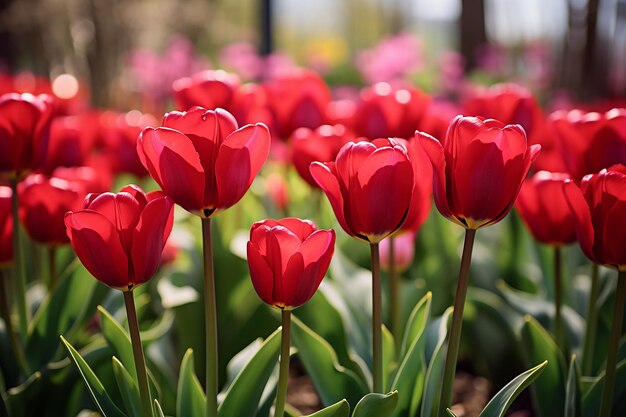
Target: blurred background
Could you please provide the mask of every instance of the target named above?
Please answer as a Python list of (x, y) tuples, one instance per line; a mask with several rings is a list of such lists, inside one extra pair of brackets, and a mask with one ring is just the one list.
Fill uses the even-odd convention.
[(552, 106), (559, 106), (552, 99), (586, 101), (626, 96), (626, 0), (342, 0), (188, 0), (184, 2), (172, 0), (0, 0), (0, 74), (20, 74), (13, 89), (28, 91), (54, 89), (57, 96), (79, 97), (87, 103), (124, 110), (140, 107), (147, 111), (159, 111), (168, 100), (172, 81), (207, 68), (222, 68), (236, 72), (245, 80), (259, 80), (293, 66), (305, 66), (318, 70), (331, 86), (358, 86), (379, 81), (409, 81), (431, 94), (452, 98), (468, 83), (489, 84), (505, 80), (519, 83), (532, 90), (545, 105), (549, 96)]

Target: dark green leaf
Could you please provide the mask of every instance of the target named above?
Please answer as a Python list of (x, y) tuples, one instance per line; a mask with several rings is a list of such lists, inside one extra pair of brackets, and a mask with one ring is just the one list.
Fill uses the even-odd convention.
[(262, 394), (266, 387), (268, 380), (277, 364), (279, 355), (281, 338), (280, 328), (267, 338), (249, 362), (243, 368), (230, 386), (222, 402), (219, 407), (218, 413), (219, 417), (228, 417), (253, 416), (256, 414)]
[(305, 416), (301, 417), (349, 417), (350, 413), (350, 408), (348, 403), (345, 399), (338, 402), (323, 409), (312, 414)]
[(394, 391), (387, 394), (374, 393), (370, 393), (366, 395), (359, 401), (354, 410), (352, 417), (390, 417), (397, 404), (398, 396), (398, 391)]
[(498, 392), (487, 405), (478, 417), (503, 417), (510, 406), (518, 395), (528, 386), (533, 383), (542, 372), (547, 365), (547, 361), (544, 362), (524, 372), (515, 378)]
[(382, 340), (383, 344), (382, 348), (383, 364), (383, 387), (387, 387), (390, 383), (391, 379), (395, 373), (397, 367), (396, 350), (394, 338), (393, 336), (386, 326), (383, 323), (382, 328)]
[(580, 375), (576, 361), (576, 356), (572, 355), (569, 367), (565, 395), (565, 417), (581, 417), (581, 402), (580, 387), (579, 383)]
[[(604, 372), (599, 379), (598, 377), (589, 388), (586, 394), (582, 398), (582, 415), (585, 417), (597, 417), (599, 412), (604, 381)], [(626, 360), (625, 360), (617, 364), (615, 379), (615, 384), (613, 396), (614, 400), (612, 415), (621, 415), (622, 410), (616, 408), (618, 401), (626, 395)]]
[(411, 312), (407, 323), (402, 342), (400, 354), (400, 358), (402, 358), (406, 355), (407, 351), (413, 343), (423, 332), (426, 327), (430, 314), (430, 310), (432, 302), (432, 294), (429, 290), (424, 296), (415, 306)]
[(70, 343), (61, 336), (61, 340), (68, 352), (72, 361), (78, 369), (98, 410), (102, 413), (104, 417), (126, 417), (113, 402), (106, 391), (106, 390), (98, 378), (79, 353)]
[(349, 402), (356, 403), (368, 390), (364, 382), (359, 379), (355, 373), (339, 364), (333, 348), (323, 339), (295, 317), (293, 317), (292, 338), (294, 344), (298, 350), (298, 355), (312, 380), (321, 398), (323, 404), (327, 405), (332, 404), (345, 398)]
[(134, 379), (124, 367), (124, 366), (114, 355), (112, 358), (113, 370), (116, 382), (123, 401), (128, 415), (134, 417), (143, 417), (143, 413), (142, 411), (139, 391)]
[(102, 306), (98, 306), (98, 310), (102, 328), (102, 333), (108, 344), (125, 368), (136, 382), (137, 378), (132, 347), (130, 338), (126, 332), (110, 313)]
[(177, 416), (194, 417), (204, 417), (205, 409), (205, 396), (202, 388), (194, 372), (193, 353), (191, 349), (188, 348), (182, 360), (179, 377), (177, 393)]
[[(424, 416), (436, 415), (439, 399), (444, 369), (446, 350), (446, 346), (445, 342), (447, 333), (448, 320), (452, 311), (450, 306), (440, 318), (429, 325), (426, 334), (426, 344), (434, 346), (430, 361), (427, 368), (424, 385), (423, 396), (421, 399), (414, 396), (411, 401), (411, 415), (414, 415), (421, 403), (421, 415)], [(428, 354), (426, 354), (427, 359), (428, 361)]]

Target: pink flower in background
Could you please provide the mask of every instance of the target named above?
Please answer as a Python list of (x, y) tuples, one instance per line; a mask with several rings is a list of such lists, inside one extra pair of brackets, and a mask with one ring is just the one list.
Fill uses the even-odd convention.
[(401, 34), (388, 38), (386, 38), (370, 49), (360, 52), (357, 58), (357, 67), (365, 79), (368, 83), (387, 82), (402, 80), (406, 79), (408, 75), (419, 70), (423, 67), (422, 47), (421, 40), (415, 36), (410, 34)]

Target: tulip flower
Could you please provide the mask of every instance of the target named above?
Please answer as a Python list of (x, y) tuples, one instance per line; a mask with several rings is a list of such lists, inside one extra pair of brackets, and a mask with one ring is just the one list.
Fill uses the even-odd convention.
[(68, 212), (65, 216), (65, 224), (70, 241), (78, 257), (89, 272), (101, 282), (113, 288), (129, 291), (146, 282), (154, 275), (160, 263), (161, 254), (172, 228), (173, 216), (173, 201), (159, 192), (152, 192), (147, 194), (136, 185), (125, 186), (119, 193), (90, 194), (86, 199), (84, 209)]
[(223, 108), (232, 112), (233, 108), (232, 104), (236, 95), (240, 82), (239, 77), (235, 74), (220, 70), (206, 70), (189, 77), (182, 78), (177, 80), (172, 84), (173, 96), (178, 109), (182, 111), (196, 106), (200, 106), (206, 108)]
[(504, 125), (497, 120), (458, 116), (451, 123), (443, 143), (424, 133), (419, 133), (421, 143), (432, 163), (434, 172), (434, 199), (439, 212), (445, 217), (467, 229), (477, 229), (500, 221), (509, 211), (514, 203), (522, 183), (540, 149), (539, 145), (528, 146), (526, 136), (522, 127), (518, 125)]
[(626, 306), (626, 248), (623, 243), (626, 232), (626, 176), (626, 165), (617, 165), (601, 171), (597, 174), (591, 174), (584, 177), (579, 188), (573, 181), (566, 182), (564, 186), (565, 194), (575, 219), (578, 242), (586, 256), (594, 262), (619, 270), (611, 332), (606, 363), (606, 368), (599, 417), (608, 417), (613, 407), (613, 395), (618, 351), (622, 328), (623, 317)]
[(236, 121), (230, 113), (221, 109), (209, 110), (199, 107), (195, 107), (186, 112), (170, 112), (164, 116), (162, 128), (148, 127), (141, 133), (137, 142), (137, 152), (141, 161), (152, 177), (161, 187), (163, 191), (186, 210), (201, 217), (208, 218), (238, 202), (247, 190), (267, 158), (269, 152), (270, 136), (266, 126), (262, 124), (248, 125), (238, 129)]
[(0, 269), (9, 264), (13, 261), (13, 247), (12, 242), (13, 230), (13, 226), (11, 202), (11, 197), (12, 193), (10, 187), (0, 186)]
[(83, 116), (74, 116), (58, 117), (52, 120), (50, 131), (50, 139), (45, 161), (46, 172), (50, 172), (57, 167), (65, 167), (80, 166), (84, 165), (89, 153), (95, 145), (96, 136), (92, 131), (92, 127), (88, 125), (93, 123), (93, 115), (89, 115)]
[(142, 407), (144, 417), (152, 417), (152, 400), (148, 383), (146, 366), (141, 341), (135, 305), (132, 290), (152, 278), (161, 262), (162, 253), (173, 224), (173, 200), (157, 191), (146, 194), (142, 189), (134, 185), (128, 185), (118, 193), (91, 194), (87, 196), (84, 209), (66, 213), (65, 222), (71, 243), (78, 257), (85, 267), (96, 279), (109, 286), (123, 291), (129, 326)]
[(320, 188), (311, 174), (309, 167), (313, 161), (326, 162), (334, 161), (340, 149), (347, 143), (356, 139), (355, 135), (342, 125), (323, 125), (314, 130), (307, 128), (299, 128), (291, 135), (291, 160), (298, 174), (313, 188)]
[(0, 97), (0, 175), (14, 179), (19, 179), (25, 173), (31, 170), (42, 166), (48, 147), (50, 123), (52, 115), (52, 99), (46, 95), (34, 96), (30, 94), (21, 94), (9, 93)]
[(458, 279), (438, 413), (439, 417), (447, 416), (446, 409), (451, 406), (452, 387), (459, 348), (464, 306), (469, 280), (469, 270), (476, 229), (496, 223), (508, 213), (515, 201), (522, 183), (540, 149), (539, 145), (528, 146), (526, 134), (520, 125), (505, 125), (497, 120), (458, 116), (450, 124), (443, 145), (433, 137), (421, 132), (416, 133), (433, 166), (434, 196), (436, 206), (442, 215), (466, 229), (463, 251)]
[(335, 235), (333, 230), (318, 230), (312, 222), (295, 218), (285, 218), (280, 220), (267, 219), (253, 224), (250, 233), (250, 240), (247, 244), (247, 256), (251, 279), (256, 292), (264, 302), (282, 310), (282, 337), (279, 376), (274, 417), (283, 417), (288, 379), (290, 340), (290, 312), (308, 301), (315, 293), (326, 273), (334, 251)]

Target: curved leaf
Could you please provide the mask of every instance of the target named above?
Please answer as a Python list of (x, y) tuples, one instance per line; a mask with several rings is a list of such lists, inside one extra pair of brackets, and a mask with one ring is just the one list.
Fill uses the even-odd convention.
[(259, 349), (248, 363), (243, 368), (228, 389), (224, 398), (218, 409), (218, 413), (219, 417), (228, 417), (251, 416), (255, 415), (259, 406), (259, 402), (267, 384), (267, 382), (277, 364), (279, 355), (281, 338), (281, 330), (279, 329), (269, 336), (263, 343)]
[(400, 358), (404, 358), (408, 350), (416, 339), (422, 334), (426, 327), (429, 318), (432, 301), (432, 294), (429, 290), (416, 305), (411, 312), (407, 322), (401, 346), (400, 354)]
[(128, 415), (134, 417), (143, 417), (143, 411), (142, 411), (138, 388), (133, 378), (127, 370), (125, 369), (123, 364), (113, 355), (112, 360), (113, 370), (116, 382)]
[(183, 357), (180, 370), (177, 393), (177, 416), (194, 417), (204, 417), (205, 409), (205, 396), (199, 381), (194, 372), (194, 368), (193, 353), (192, 349), (188, 349)]
[[(582, 415), (585, 417), (597, 417), (599, 413), (602, 393), (602, 389), (604, 384), (604, 372), (601, 377), (596, 379), (588, 389), (587, 393), (582, 397)], [(612, 415), (619, 415), (621, 410), (617, 408), (618, 401), (626, 396), (626, 359), (617, 364), (615, 379), (613, 413)]]
[(135, 382), (137, 381), (136, 368), (135, 370), (133, 352), (130, 338), (126, 332), (110, 313), (103, 306), (98, 306), (97, 309), (99, 313), (102, 329), (102, 333), (109, 346), (111, 347), (115, 355), (119, 357), (119, 360), (132, 377)]
[(383, 323), (382, 328), (382, 336), (383, 382), (383, 387), (387, 387), (390, 383), (390, 381), (393, 377), (397, 368), (396, 349), (395, 341), (393, 336), (387, 327)]
[(503, 417), (510, 406), (518, 395), (528, 386), (533, 383), (546, 367), (549, 362), (546, 361), (524, 372), (515, 378), (504, 387), (496, 394), (479, 415), (479, 417)]
[(445, 362), (446, 348), (446, 338), (449, 318), (453, 307), (449, 307), (441, 317), (431, 323), (424, 334), (426, 338), (426, 345), (425, 349), (426, 361), (428, 361), (428, 345), (434, 346), (431, 354), (426, 373), (424, 385), (424, 392), (422, 398), (413, 397), (411, 401), (411, 411), (410, 415), (414, 415), (421, 403), (421, 416), (437, 415), (437, 410), (442, 381)]
[(396, 407), (398, 398), (398, 391), (394, 391), (387, 394), (373, 393), (367, 394), (359, 401), (354, 410), (352, 417), (389, 417)]
[(153, 405), (153, 409), (154, 407), (156, 417), (165, 417), (161, 406), (159, 402), (155, 398)]
[(296, 318), (292, 317), (293, 322), (292, 333), (293, 344), (298, 348), (298, 355), (312, 380), (321, 398), (323, 404), (328, 405), (346, 398), (348, 402), (355, 403), (368, 391), (365, 382), (359, 379), (355, 373), (339, 364), (334, 350), (327, 342)]
[(565, 364), (561, 352), (552, 338), (544, 328), (532, 317), (526, 316), (521, 332), (522, 345), (529, 363), (537, 363), (547, 360), (548, 364), (541, 376), (532, 387), (533, 397), (537, 413), (542, 417), (560, 417), (564, 416), (565, 392)]
[(344, 399), (336, 403), (314, 413), (309, 415), (303, 416), (301, 417), (349, 417), (350, 413), (350, 408), (348, 402)]
[(61, 335), (61, 340), (68, 352), (71, 360), (76, 366), (81, 375), (96, 406), (104, 417), (126, 417), (113, 402), (109, 396), (101, 382), (76, 349)]
[(565, 417), (581, 417), (581, 400), (579, 380), (580, 380), (580, 374), (576, 360), (576, 356), (572, 355), (568, 372), (568, 374), (565, 395)]

